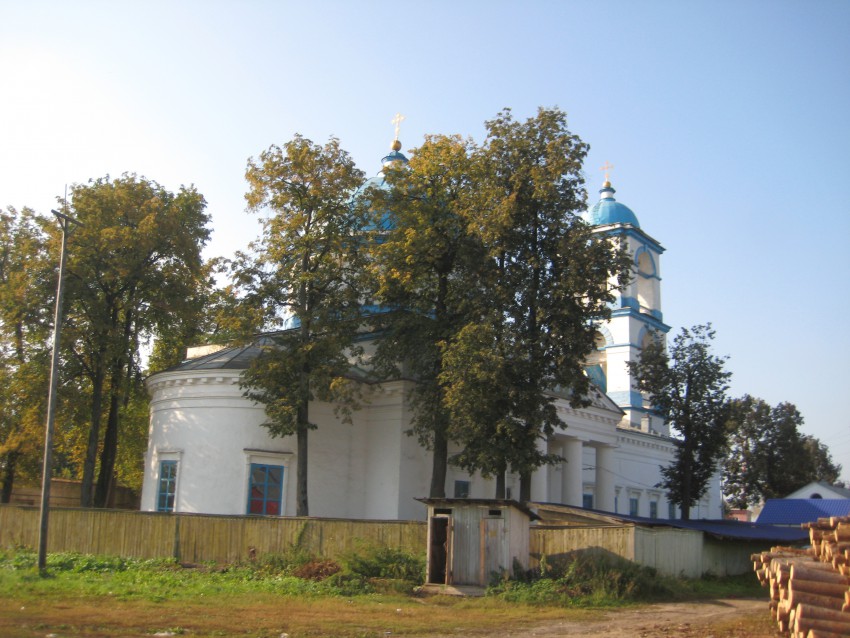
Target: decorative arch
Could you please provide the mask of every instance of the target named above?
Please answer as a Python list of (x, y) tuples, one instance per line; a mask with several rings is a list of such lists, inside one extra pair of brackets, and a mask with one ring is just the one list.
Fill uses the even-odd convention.
[(643, 325), (640, 330), (638, 337), (637, 344), (639, 349), (642, 350), (654, 339), (653, 335), (657, 334), (656, 331), (652, 330), (647, 326)]
[(604, 341), (604, 347), (611, 347), (614, 343), (613, 338), (607, 326), (603, 324), (596, 325), (596, 331), (603, 337)]
[(637, 299), (641, 312), (650, 312), (658, 310), (658, 286), (659, 278), (657, 274), (657, 264), (652, 254), (645, 246), (641, 246), (635, 253), (634, 262), (637, 273), (636, 279)]
[(646, 276), (653, 277), (657, 276), (657, 265), (652, 253), (646, 246), (642, 245), (636, 251), (634, 257), (634, 262), (637, 272)]
[(595, 333), (595, 349), (589, 354), (585, 363), (585, 369), (586, 373), (590, 378), (603, 392), (607, 392), (607, 378), (608, 374), (607, 357), (607, 347), (613, 345), (613, 339), (611, 334), (605, 325), (597, 325)]

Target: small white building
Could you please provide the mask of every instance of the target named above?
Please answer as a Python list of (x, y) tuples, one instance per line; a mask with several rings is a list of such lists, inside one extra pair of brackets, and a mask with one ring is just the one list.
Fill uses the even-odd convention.
[[(638, 355), (651, 330), (667, 332), (660, 310), (660, 245), (641, 229), (632, 210), (614, 200), (612, 186), (606, 179), (599, 202), (588, 211), (586, 219), (600, 231), (623, 240), (634, 256), (635, 279), (619, 297), (611, 320), (599, 328), (598, 350), (588, 369), (598, 387), (587, 408), (573, 409), (566, 396), (557, 398), (556, 407), (566, 426), (539, 446), (562, 457), (565, 462), (540, 468), (532, 477), (531, 501), (558, 503), (650, 518), (676, 518), (677, 512), (657, 485), (661, 482), (660, 468), (673, 460), (674, 444), (665, 425), (650, 413), (625, 364)], [(265, 420), (264, 408), (245, 399), (238, 385), (240, 375), (259, 350), (261, 343), (202, 353), (169, 370), (152, 375), (146, 383), (151, 399), (151, 417), (141, 502), (141, 510), (225, 514), (295, 515), (295, 471), (298, 461), (294, 437), (272, 438), (262, 424)], [(410, 428), (412, 409), (406, 397), (411, 382), (400, 380), (364, 388), (365, 401), (349, 426), (335, 417), (332, 405), (317, 403), (311, 406), (311, 418), (319, 427), (309, 433), (308, 496), (311, 516), (367, 519), (425, 519), (425, 506), (414, 499), (428, 495), (432, 455), (405, 432)], [(495, 495), (495, 482), (450, 466), (445, 487), (448, 497), (487, 499)], [(715, 480), (704, 499), (690, 511), (692, 518), (721, 518), (720, 481)], [(519, 476), (506, 476), (507, 498), (519, 496)]]
[(825, 482), (812, 482), (807, 485), (784, 497), (786, 499), (825, 499), (829, 500), (836, 499), (850, 499), (850, 490), (842, 487), (837, 487)]
[(493, 577), (501, 577), (506, 574), (516, 576), (515, 567), (525, 572), (529, 567), (529, 529), (531, 520), (539, 518), (533, 512), (515, 501), (479, 499), (429, 499), (420, 499), (427, 506), (428, 540), (426, 571), (426, 585), (441, 585), (487, 587)]

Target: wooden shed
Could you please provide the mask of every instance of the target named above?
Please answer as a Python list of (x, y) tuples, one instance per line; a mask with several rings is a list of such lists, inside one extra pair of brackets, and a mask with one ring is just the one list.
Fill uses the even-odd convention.
[(531, 510), (512, 500), (418, 498), (428, 506), (427, 561), (426, 584), (486, 587), (494, 575), (512, 574), (515, 565), (524, 570), (529, 567), (529, 523), (537, 517)]

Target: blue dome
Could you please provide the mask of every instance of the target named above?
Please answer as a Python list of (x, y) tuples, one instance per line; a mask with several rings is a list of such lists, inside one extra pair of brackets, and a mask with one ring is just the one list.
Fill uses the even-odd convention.
[(637, 228), (641, 227), (634, 212), (628, 207), (616, 201), (613, 196), (615, 190), (611, 187), (610, 182), (606, 182), (600, 191), (601, 199), (581, 216), (588, 223), (595, 226), (600, 226), (616, 224), (629, 224)]
[[(384, 170), (383, 170), (376, 175), (366, 180), (354, 193), (352, 199), (356, 200), (362, 198), (367, 193), (370, 188), (377, 188), (383, 190), (389, 188)], [(408, 160), (404, 154), (400, 152), (401, 144), (398, 140), (395, 140), (392, 145), (390, 153), (382, 158), (382, 165), (384, 169), (394, 164), (399, 163), (403, 165), (408, 165)], [(375, 223), (366, 227), (365, 230), (370, 231), (378, 230), (386, 231), (393, 228), (393, 216), (391, 211), (385, 211)]]

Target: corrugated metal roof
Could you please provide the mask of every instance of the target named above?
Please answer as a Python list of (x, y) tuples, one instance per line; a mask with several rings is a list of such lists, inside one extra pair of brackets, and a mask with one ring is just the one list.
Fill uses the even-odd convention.
[[(532, 507), (537, 507), (538, 512), (549, 524), (557, 524), (560, 520), (576, 526), (583, 516), (589, 525), (605, 525), (629, 523), (646, 527), (668, 527), (695, 530), (721, 538), (737, 540), (764, 541), (778, 543), (792, 543), (806, 541), (808, 537), (808, 531), (797, 528), (758, 523), (749, 523), (732, 520), (711, 520), (701, 519), (695, 520), (659, 519), (631, 516), (559, 504), (543, 503), (532, 503)], [(551, 518), (547, 515), (550, 511), (560, 515)]]
[(850, 516), (850, 500), (846, 499), (768, 499), (757, 520), (757, 524), (794, 525), (810, 522), (815, 522), (820, 518), (836, 516)]

